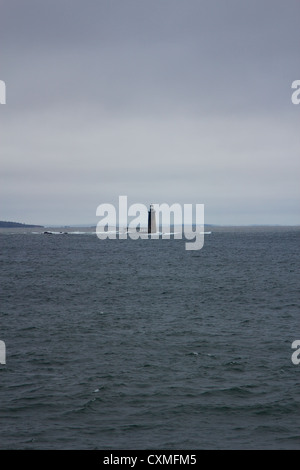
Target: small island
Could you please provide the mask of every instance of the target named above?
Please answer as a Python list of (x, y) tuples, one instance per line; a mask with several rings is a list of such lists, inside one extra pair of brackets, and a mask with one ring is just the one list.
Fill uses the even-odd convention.
[(43, 226), (39, 225), (26, 224), (22, 223), (7, 221), (0, 221), (0, 228), (43, 228)]

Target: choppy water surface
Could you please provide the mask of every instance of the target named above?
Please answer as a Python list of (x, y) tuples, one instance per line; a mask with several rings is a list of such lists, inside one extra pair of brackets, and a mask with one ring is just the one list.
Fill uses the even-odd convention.
[(3, 231), (0, 235), (1, 288), (1, 310), (0, 339), (6, 343), (6, 365), (0, 365), (0, 448), (7, 449), (220, 449), (300, 448), (300, 367), (291, 363), (292, 342), (299, 337), (299, 230), (290, 228), (232, 230), (214, 230), (206, 237), (202, 251), (185, 251), (185, 240), (100, 240), (93, 234), (47, 235)]

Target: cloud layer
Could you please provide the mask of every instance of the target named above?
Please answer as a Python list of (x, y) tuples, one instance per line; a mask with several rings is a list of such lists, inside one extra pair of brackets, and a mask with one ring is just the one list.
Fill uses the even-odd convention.
[(0, 107), (1, 201), (0, 219), (45, 224), (96, 223), (96, 207), (102, 203), (117, 203), (119, 195), (128, 195), (130, 203), (204, 203), (206, 223), (235, 224), (299, 224), (299, 117), (300, 107), (291, 104), (291, 82), (299, 78), (298, 55), (300, 6), (298, 1), (268, 1), (262, 2), (171, 0), (152, 2), (148, 0), (83, 1), (26, 1), (4, 0), (1, 8), (0, 31), (0, 77), (7, 85), (7, 104)]

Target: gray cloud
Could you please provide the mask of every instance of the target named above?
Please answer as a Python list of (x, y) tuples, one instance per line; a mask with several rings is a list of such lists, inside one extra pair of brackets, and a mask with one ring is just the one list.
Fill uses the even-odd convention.
[(291, 104), (291, 82), (300, 78), (297, 57), (299, 2), (292, 0), (283, 5), (281, 1), (185, 1), (169, 0), (154, 2), (147, 0), (103, 1), (8, 1), (3, 1), (0, 23), (1, 59), (1, 77), (7, 84), (7, 104), (0, 107), (1, 143), (1, 206), (0, 218), (40, 223), (94, 223), (96, 207), (103, 202), (117, 202), (118, 195), (127, 194), (132, 202), (184, 202), (204, 203), (207, 223), (299, 223), (299, 107)]

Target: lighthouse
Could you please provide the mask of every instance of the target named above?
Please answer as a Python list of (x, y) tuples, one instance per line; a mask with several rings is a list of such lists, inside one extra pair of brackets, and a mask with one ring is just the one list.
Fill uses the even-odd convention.
[(156, 233), (156, 218), (155, 211), (153, 205), (153, 204), (150, 205), (150, 209), (148, 212), (148, 233)]

